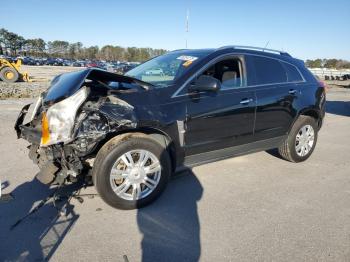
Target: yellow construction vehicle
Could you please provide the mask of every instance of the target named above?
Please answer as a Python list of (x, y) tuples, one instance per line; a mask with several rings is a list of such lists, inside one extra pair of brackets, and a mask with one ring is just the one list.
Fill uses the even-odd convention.
[(2, 58), (0, 58), (0, 79), (5, 82), (9, 83), (13, 83), (17, 81), (24, 81), (28, 82), (30, 81), (28, 73), (21, 73), (19, 69), (20, 69), (22, 62), (19, 58), (16, 62), (10, 62), (6, 59)]

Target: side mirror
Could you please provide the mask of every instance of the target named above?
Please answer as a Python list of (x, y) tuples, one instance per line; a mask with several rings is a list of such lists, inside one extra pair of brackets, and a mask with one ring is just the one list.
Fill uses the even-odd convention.
[(210, 76), (202, 75), (194, 82), (194, 84), (190, 86), (189, 91), (199, 91), (197, 92), (206, 91), (210, 91), (217, 92), (221, 87), (221, 82), (215, 78)]

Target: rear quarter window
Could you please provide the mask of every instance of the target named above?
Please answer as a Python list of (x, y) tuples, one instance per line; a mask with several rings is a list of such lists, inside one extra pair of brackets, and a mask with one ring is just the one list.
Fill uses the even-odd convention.
[(288, 82), (298, 82), (303, 81), (303, 78), (300, 73), (295, 66), (287, 63), (281, 62), (287, 74), (287, 78)]

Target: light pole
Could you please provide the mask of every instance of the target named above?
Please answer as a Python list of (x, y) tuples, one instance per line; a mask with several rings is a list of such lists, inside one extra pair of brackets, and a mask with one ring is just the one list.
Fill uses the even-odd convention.
[(185, 45), (186, 49), (188, 48), (188, 40), (189, 24), (189, 9), (187, 9), (186, 19), (186, 23), (185, 30), (186, 36), (185, 43), (186, 41)]

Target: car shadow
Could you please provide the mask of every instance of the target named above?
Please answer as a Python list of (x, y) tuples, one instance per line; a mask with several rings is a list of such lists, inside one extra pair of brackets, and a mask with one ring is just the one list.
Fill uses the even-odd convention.
[(285, 160), (279, 153), (277, 148), (273, 148), (273, 149), (266, 150), (265, 152), (271, 155), (272, 156), (273, 156), (282, 160)]
[(198, 261), (201, 253), (200, 236), (200, 224), (197, 203), (202, 198), (203, 189), (199, 181), (190, 169), (174, 176), (166, 190), (158, 200), (148, 206), (138, 210), (137, 215), (137, 221), (139, 229), (143, 236), (141, 244), (142, 252), (142, 262), (153, 261)]
[[(46, 185), (41, 184), (35, 177), (32, 181), (26, 182), (15, 188), (10, 194), (14, 199), (5, 203), (0, 203), (0, 261), (45, 261), (50, 259), (68, 232), (80, 216), (74, 213), (74, 206), (68, 201), (63, 199), (55, 201), (55, 207), (51, 197), (57, 189), (50, 188)], [(78, 190), (81, 185), (73, 184), (60, 189), (59, 195), (69, 196)], [(38, 209), (33, 213), (25, 218), (33, 209)], [(58, 211), (66, 210), (65, 215)], [(46, 202), (41, 200), (50, 199)]]
[(344, 116), (350, 116), (350, 101), (328, 101), (327, 99), (326, 104), (326, 112), (332, 114)]

